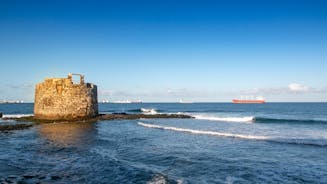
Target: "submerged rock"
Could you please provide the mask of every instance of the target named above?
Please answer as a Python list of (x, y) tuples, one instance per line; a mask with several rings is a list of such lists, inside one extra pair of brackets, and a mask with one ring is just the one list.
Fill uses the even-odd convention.
[(128, 114), (124, 113), (126, 114), (110, 114), (100, 115), (98, 118), (98, 120), (122, 120), (127, 119), (125, 120), (136, 119), (150, 119), (163, 118), (167, 119), (172, 118), (179, 118), (183, 119), (188, 118), (193, 118), (192, 116), (181, 114)]
[[(124, 120), (143, 119), (156, 119), (160, 118), (161, 119), (178, 118), (182, 119), (189, 118), (195, 118), (193, 117), (188, 115), (182, 114), (136, 114), (118, 113), (114, 113), (112, 114), (102, 114), (94, 118), (83, 119), (79, 119), (69, 120), (69, 122), (92, 122), (104, 120)], [(9, 118), (4, 118), (7, 120), (13, 120), (23, 122), (43, 123), (65, 122), (67, 122), (67, 120), (42, 120), (35, 118), (32, 116), (27, 116), (29, 117)]]
[(19, 130), (26, 129), (33, 126), (33, 124), (12, 124), (10, 125), (0, 125), (0, 131), (3, 132), (15, 130)]

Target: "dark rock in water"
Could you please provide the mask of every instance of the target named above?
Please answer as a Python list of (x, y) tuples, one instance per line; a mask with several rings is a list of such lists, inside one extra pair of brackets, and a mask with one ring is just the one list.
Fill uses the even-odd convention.
[(148, 119), (165, 118), (165, 119), (172, 118), (183, 118), (181, 119), (188, 118), (194, 118), (191, 116), (180, 114), (106, 114), (104, 115), (100, 115), (98, 118), (98, 120), (123, 120), (140, 119)]
[[(68, 121), (71, 122), (77, 122), (90, 123), (94, 122), (108, 120), (106, 121), (115, 120), (125, 120), (146, 119), (159, 119), (157, 118), (163, 119), (178, 118), (176, 119), (195, 118), (193, 117), (188, 115), (180, 114), (133, 114), (121, 113), (117, 113), (115, 114), (102, 114), (94, 118), (84, 119), (78, 119), (75, 121)], [(48, 123), (63, 122), (68, 122), (64, 120), (44, 120), (36, 119), (32, 116), (28, 116), (30, 117), (9, 118), (4, 118), (2, 119), (9, 120), (13, 120), (19, 122), (27, 122), (25, 123), (6, 125), (0, 125), (0, 132), (4, 132), (7, 133), (13, 130), (19, 130), (26, 129), (38, 124)]]
[(3, 113), (0, 112), (0, 118), (4, 117), (3, 116)]
[(18, 130), (26, 129), (33, 126), (32, 124), (15, 124), (11, 125), (0, 125), (0, 131), (7, 132), (5, 131)]
[[(76, 119), (75, 121), (71, 120), (69, 121), (72, 122), (94, 122), (104, 120), (126, 120), (145, 119), (155, 119), (159, 118), (161, 119), (178, 118), (182, 119), (189, 118), (195, 118), (193, 117), (188, 115), (182, 114), (138, 114), (118, 113), (115, 113), (111, 114), (101, 114), (98, 116), (94, 118), (84, 119)], [(65, 122), (67, 122), (64, 120), (44, 120), (36, 119), (32, 116), (28, 116), (30, 117), (10, 118), (4, 118), (7, 120), (13, 120), (21, 122), (33, 122), (34, 124), (43, 123)], [(0, 125), (0, 129), (1, 131), (1, 127)]]
[(126, 115), (128, 114), (124, 112), (120, 112), (118, 113), (113, 113), (111, 114), (118, 115)]

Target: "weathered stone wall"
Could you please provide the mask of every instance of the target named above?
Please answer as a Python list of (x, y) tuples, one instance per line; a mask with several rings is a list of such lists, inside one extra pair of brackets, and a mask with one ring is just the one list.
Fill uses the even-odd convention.
[(66, 78), (53, 78), (47, 79), (42, 83), (36, 85), (35, 93), (34, 114), (35, 118), (39, 119), (52, 120), (67, 120), (84, 119), (94, 117), (98, 115), (97, 86), (93, 84), (89, 83), (84, 83), (84, 79), (81, 75), (81, 82), (78, 84), (74, 84), (72, 80), (72, 76), (71, 74)]

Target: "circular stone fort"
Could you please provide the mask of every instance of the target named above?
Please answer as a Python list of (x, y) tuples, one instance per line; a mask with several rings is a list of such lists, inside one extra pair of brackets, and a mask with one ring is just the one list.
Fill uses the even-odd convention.
[[(84, 76), (80, 74), (69, 74), (67, 78), (51, 78), (45, 79), (45, 81), (36, 85), (35, 93), (34, 114), (34, 119), (53, 120), (76, 120), (92, 118), (97, 116), (98, 114), (97, 86), (91, 83), (84, 83)], [(76, 83), (73, 80), (73, 75), (76, 75), (80, 77), (80, 81)]]

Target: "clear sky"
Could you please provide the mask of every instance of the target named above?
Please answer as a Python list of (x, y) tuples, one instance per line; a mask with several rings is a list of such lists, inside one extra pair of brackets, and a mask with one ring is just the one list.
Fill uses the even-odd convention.
[(206, 0), (192, 1), (165, 0), (129, 1), (120, 0), (106, 1), (56, 0), (52, 1), (0, 0), (0, 100), (16, 100), (33, 101), (34, 85), (47, 77), (65, 77), (69, 72), (86, 74), (86, 81), (98, 84), (99, 100), (141, 100), (150, 102), (185, 101), (196, 101), (229, 102), (233, 98), (243, 95), (264, 96), (267, 101), (327, 101), (327, 1), (277, 0), (272, 1), (266, 0), (251, 1), (241, 0), (210, 1)]

